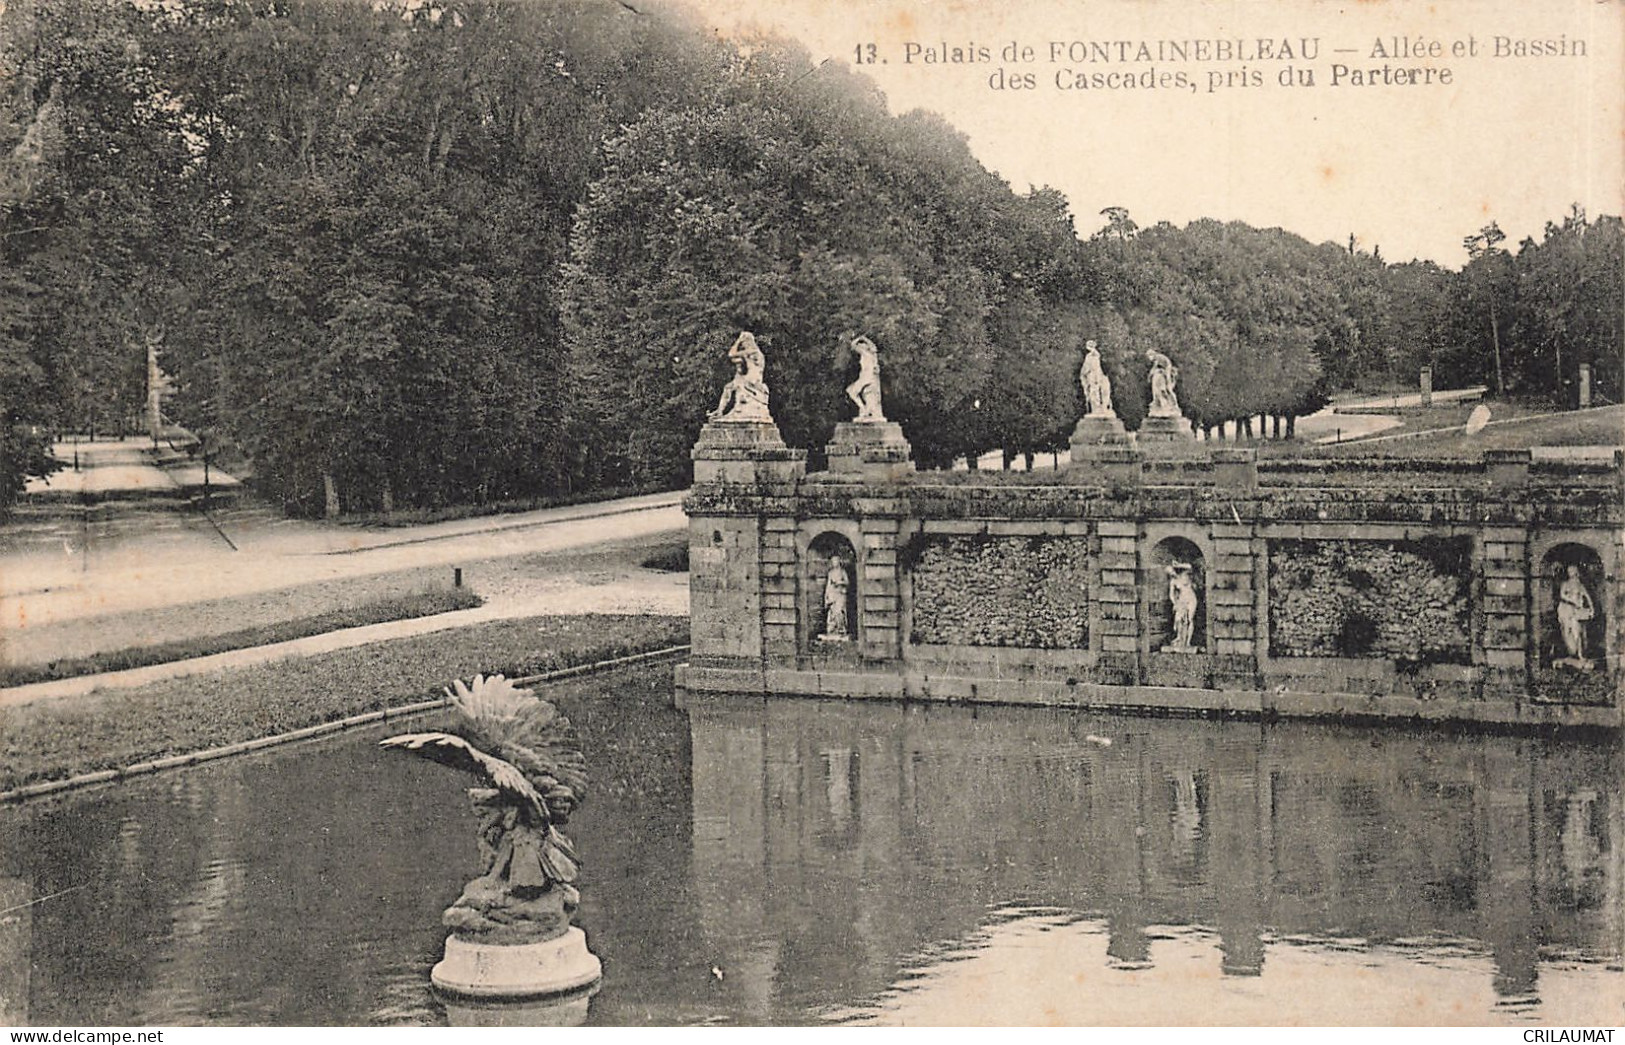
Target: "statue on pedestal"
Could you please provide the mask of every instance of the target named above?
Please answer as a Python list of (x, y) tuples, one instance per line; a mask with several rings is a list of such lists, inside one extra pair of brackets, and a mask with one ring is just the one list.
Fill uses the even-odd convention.
[(741, 332), (728, 351), (728, 358), (735, 364), (736, 374), (724, 387), (717, 407), (706, 415), (710, 422), (772, 422), (769, 410), (769, 391), (764, 379), (765, 357), (751, 332)]
[(1585, 657), (1584, 634), (1586, 625), (1595, 615), (1595, 607), (1592, 598), (1579, 574), (1579, 568), (1573, 564), (1566, 566), (1566, 574), (1558, 589), (1557, 612), (1560, 634), (1567, 656), (1554, 660), (1554, 666), (1573, 666), (1587, 671), (1594, 663)]
[(831, 555), (829, 562), (823, 598), (825, 613), (825, 624), (822, 639), (836, 641), (848, 641), (852, 637), (848, 611), (848, 597), (850, 578), (846, 565), (839, 555)]
[(1146, 358), (1151, 364), (1149, 379), (1151, 400), (1148, 417), (1168, 417), (1177, 418), (1183, 416), (1175, 393), (1178, 370), (1167, 356), (1155, 350), (1147, 349)]
[(861, 335), (851, 341), (851, 346), (858, 356), (859, 372), (855, 381), (846, 388), (846, 395), (859, 409), (854, 421), (879, 423), (885, 421), (881, 403), (880, 373), (877, 347), (868, 337)]
[(1092, 339), (1086, 342), (1085, 354), (1080, 372), (1080, 381), (1086, 402), (1086, 416), (1115, 417), (1112, 400), (1112, 386), (1109, 378), (1104, 372), (1096, 341)]
[(444, 959), (431, 974), (436, 986), (457, 994), (503, 996), (540, 995), (583, 987), (599, 980), (601, 964), (587, 949), (583, 933), (569, 924), (581, 900), (574, 883), (581, 861), (561, 829), (586, 794), (586, 760), (575, 746), (569, 723), (555, 707), (498, 675), (454, 682), (455, 692), (446, 691), (456, 715), (453, 731), (398, 735), (380, 742), (385, 748), (409, 751), (478, 775), (485, 785), (467, 789), (480, 822), (477, 835), (481, 872), (444, 913), (442, 923), (451, 930)]
[(1164, 647), (1161, 651), (1184, 653), (1199, 652), (1193, 645), (1193, 639), (1196, 613), (1198, 608), (1198, 596), (1195, 589), (1191, 565), (1187, 563), (1173, 563), (1165, 568), (1169, 579), (1169, 594), (1171, 605), (1173, 641)]

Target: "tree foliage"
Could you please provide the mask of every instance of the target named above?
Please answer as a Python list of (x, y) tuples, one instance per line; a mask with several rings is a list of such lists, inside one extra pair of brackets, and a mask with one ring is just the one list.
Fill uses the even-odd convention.
[(956, 129), (929, 112), (891, 116), (872, 82), (780, 39), (725, 40), (673, 5), (592, 0), (162, 0), (12, 0), (0, 21), (0, 499), (47, 466), (41, 449), (50, 430), (119, 430), (141, 409), (146, 342), (157, 337), (179, 386), (169, 413), (211, 443), (239, 448), (265, 490), (301, 512), (433, 505), (687, 480), (687, 451), (729, 369), (723, 352), (742, 328), (766, 348), (776, 418), (789, 442), (818, 452), (849, 407), (849, 338), (865, 332), (881, 346), (887, 416), (901, 422), (925, 466), (1002, 447), (1008, 457), (1061, 447), (1082, 408), (1076, 377), (1084, 338), (1099, 341), (1121, 415), (1133, 426), (1144, 409), (1147, 348), (1176, 361), (1185, 411), (1201, 426), (1263, 413), (1291, 417), (1319, 407), (1328, 389), (1374, 380), (1409, 383), (1428, 364), (1439, 386), (1485, 379), (1570, 402), (1579, 364), (1591, 363), (1599, 396), (1621, 397), (1621, 219), (1573, 213), (1512, 253), (1493, 224), (1465, 238), (1471, 256), (1460, 273), (1218, 220), (1139, 226), (1124, 207), (1105, 206), (1106, 229), (1085, 243), (1075, 236), (1070, 201), (1050, 188), (1017, 192), (980, 164)]

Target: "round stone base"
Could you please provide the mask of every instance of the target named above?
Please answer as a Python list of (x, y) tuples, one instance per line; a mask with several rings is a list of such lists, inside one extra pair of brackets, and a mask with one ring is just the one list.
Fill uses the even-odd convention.
[(539, 942), (520, 944), (495, 944), (472, 942), (453, 934), (446, 941), (444, 958), (430, 972), (434, 988), (455, 996), (494, 999), (536, 998), (579, 990), (597, 982), (601, 977), (601, 961), (588, 950), (585, 935), (580, 928), (572, 926), (561, 936)]

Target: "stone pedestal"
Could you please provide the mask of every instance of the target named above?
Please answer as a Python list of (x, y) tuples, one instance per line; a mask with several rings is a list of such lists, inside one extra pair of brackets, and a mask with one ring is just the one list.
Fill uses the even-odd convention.
[(691, 453), (695, 483), (720, 482), (752, 483), (764, 481), (792, 481), (805, 473), (805, 451), (787, 447), (775, 423), (768, 421), (716, 421), (705, 424)]
[(1257, 492), (1257, 451), (1251, 448), (1220, 447), (1211, 450), (1209, 455), (1213, 466), (1215, 482), (1220, 488), (1247, 493)]
[(436, 989), (458, 997), (484, 999), (535, 999), (583, 990), (601, 980), (601, 963), (588, 949), (584, 932), (573, 925), (560, 936), (531, 943), (503, 944), (476, 942), (454, 934), (447, 938), (444, 957), (431, 971), (431, 981)]
[(837, 423), (833, 439), (826, 447), (830, 472), (860, 476), (865, 479), (890, 479), (914, 471), (910, 445), (904, 436), (899, 423), (886, 421), (870, 422), (849, 421)]
[(1076, 425), (1070, 439), (1071, 458), (1074, 464), (1099, 459), (1101, 447), (1124, 447), (1130, 445), (1131, 441), (1120, 418), (1114, 415), (1093, 414), (1083, 417)]
[(1190, 421), (1182, 416), (1151, 416), (1144, 419), (1135, 437), (1136, 444), (1142, 449), (1153, 450), (1161, 446), (1174, 445), (1194, 442), (1195, 438)]

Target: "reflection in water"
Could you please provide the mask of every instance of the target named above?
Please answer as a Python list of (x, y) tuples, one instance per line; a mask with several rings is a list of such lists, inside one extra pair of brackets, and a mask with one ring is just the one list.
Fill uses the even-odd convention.
[(30, 986), (30, 948), (32, 933), (32, 910), (37, 902), (29, 882), (24, 879), (0, 877), (0, 1026), (28, 1025), (29, 1019), (28, 1001)]
[(367, 732), (0, 811), (0, 1008), (9, 1022), (104, 1024), (404, 1024), (575, 1021), (599, 1024), (854, 1023), (1619, 1023), (1623, 1020), (1620, 744), (1285, 725), (1098, 717), (1048, 711), (696, 698), (686, 713), (670, 709), (663, 667), (595, 680), (590, 700), (563, 699), (600, 778), (574, 828), (585, 859), (581, 922), (605, 967), (601, 992), (541, 1011), (453, 1008), (430, 993), (426, 977), (444, 942), (438, 915), (474, 871), (467, 804), (439, 767), (383, 757)]
[(453, 1027), (575, 1027), (584, 1025), (588, 1020), (591, 999), (600, 988), (596, 984), (590, 988), (555, 997), (520, 1001), (480, 1001), (447, 997), (442, 1000), (448, 1024)]
[[(966, 709), (698, 698), (689, 704), (694, 758), (695, 874), (714, 876), (700, 918), (719, 950), (738, 938), (779, 951), (746, 1017), (756, 1022), (804, 1019), (808, 1009), (862, 1022), (1482, 1022), (1512, 1018), (1616, 1023), (1621, 1018), (1619, 745), (1285, 725), (1090, 718), (1028, 709)], [(1076, 983), (1101, 979), (1129, 990), (1108, 1006), (1073, 1004)], [(862, 751), (862, 771), (843, 775), (845, 751)], [(1372, 992), (1370, 1004), (1348, 1005), (1353, 982)], [(1110, 748), (1083, 742), (1089, 731), (1113, 736)], [(1055, 913), (1008, 918), (1009, 905)]]

